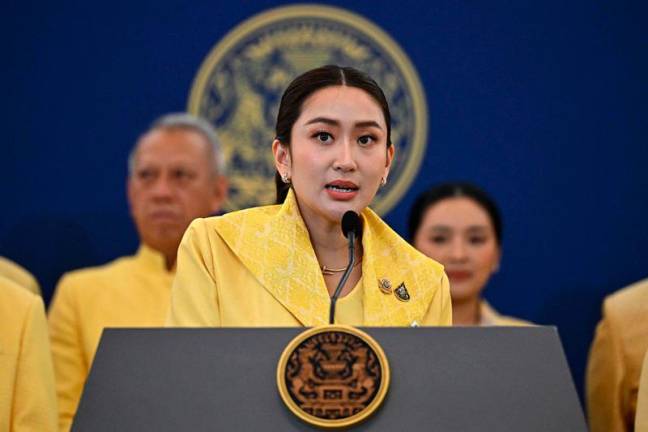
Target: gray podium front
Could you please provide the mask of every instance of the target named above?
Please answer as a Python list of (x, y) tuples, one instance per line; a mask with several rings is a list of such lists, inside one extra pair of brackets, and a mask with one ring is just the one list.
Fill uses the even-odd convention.
[[(104, 331), (73, 426), (73, 431), (303, 431), (314, 429), (295, 417), (282, 403), (276, 385), (276, 366), (283, 349), (303, 329), (257, 328), (202, 329), (108, 329)], [(364, 328), (383, 348), (390, 362), (391, 386), (382, 407), (365, 422), (350, 429), (378, 431), (499, 431), (567, 431), (571, 432), (586, 431), (584, 419), (556, 329), (551, 327), (492, 327), (488, 328)]]

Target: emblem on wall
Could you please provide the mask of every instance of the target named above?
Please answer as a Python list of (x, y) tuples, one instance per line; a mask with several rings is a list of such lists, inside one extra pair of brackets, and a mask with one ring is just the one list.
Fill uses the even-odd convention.
[(380, 214), (388, 212), (398, 201), (414, 179), (425, 151), (427, 136), (427, 108), (423, 89), (412, 63), (393, 39), (377, 26), (361, 16), (339, 8), (315, 5), (298, 5), (275, 8), (254, 16), (240, 24), (219, 41), (204, 60), (195, 78), (189, 97), (188, 111), (209, 120), (216, 128), (222, 141), (230, 182), (230, 197), (225, 206), (227, 211), (274, 203), (274, 168), (271, 149), (278, 106), (282, 94), (291, 80), (307, 70), (327, 64), (356, 67), (372, 76), (383, 89), (389, 102), (392, 118), (392, 141), (397, 148), (388, 184), (380, 190), (371, 207)]
[(368, 334), (348, 326), (326, 326), (308, 330), (297, 336), (286, 348), (280, 358), (277, 373), (277, 383), (282, 400), (295, 415), (310, 424), (322, 427), (347, 427), (364, 420), (377, 410), (386, 395), (389, 385), (390, 374), (387, 359), (380, 346)]

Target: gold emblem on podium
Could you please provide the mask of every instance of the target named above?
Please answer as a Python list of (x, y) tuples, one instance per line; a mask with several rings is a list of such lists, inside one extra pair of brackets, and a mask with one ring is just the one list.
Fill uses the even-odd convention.
[(281, 355), (277, 370), (277, 383), (280, 395), (287, 406), (297, 417), (312, 425), (328, 428), (348, 427), (364, 420), (379, 408), (388, 390), (390, 377), (388, 361), (382, 349), (374, 339), (364, 332), (349, 326), (339, 325), (330, 325), (307, 330), (292, 340)]

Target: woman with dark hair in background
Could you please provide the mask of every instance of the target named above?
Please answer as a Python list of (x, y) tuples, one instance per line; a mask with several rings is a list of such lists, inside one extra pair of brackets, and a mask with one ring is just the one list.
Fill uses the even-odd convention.
[(330, 298), (341, 278), (349, 258), (347, 241), (341, 230), (341, 217), (350, 209), (361, 215), (362, 230), (356, 241), (356, 264), (343, 288), (337, 306), (336, 323), (372, 326), (450, 325), (452, 320), (448, 284), (442, 266), (417, 251), (395, 233), (368, 207), (380, 186), (386, 183), (394, 153), (390, 137), (391, 128), (388, 104), (380, 87), (364, 73), (348, 67), (325, 66), (304, 73), (289, 84), (281, 99), (272, 149), (276, 168), (277, 205), (243, 210), (219, 217), (197, 220), (189, 227), (179, 248), (177, 273), (172, 292), (171, 308), (167, 324), (181, 326), (310, 326), (326, 324), (329, 319)]
[(426, 255), (443, 264), (450, 281), (454, 325), (527, 325), (531, 323), (517, 319), (499, 315), (482, 297), (482, 293), (492, 274), (498, 270), (501, 257), (502, 223), (500, 213), (493, 200), (482, 190), (472, 184), (456, 182), (440, 184), (429, 189), (419, 196), (412, 207), (409, 219), (409, 235), (414, 246)]

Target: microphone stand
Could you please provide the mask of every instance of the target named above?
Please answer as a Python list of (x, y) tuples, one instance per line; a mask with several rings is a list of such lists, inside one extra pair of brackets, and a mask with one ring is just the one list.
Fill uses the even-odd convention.
[(348, 241), (349, 259), (347, 267), (340, 280), (337, 286), (331, 299), (329, 320), (329, 324), (334, 324), (335, 310), (336, 303), (342, 289), (349, 277), (354, 267), (355, 263), (355, 239), (356, 235), (355, 231), (352, 230), (348, 232)]

